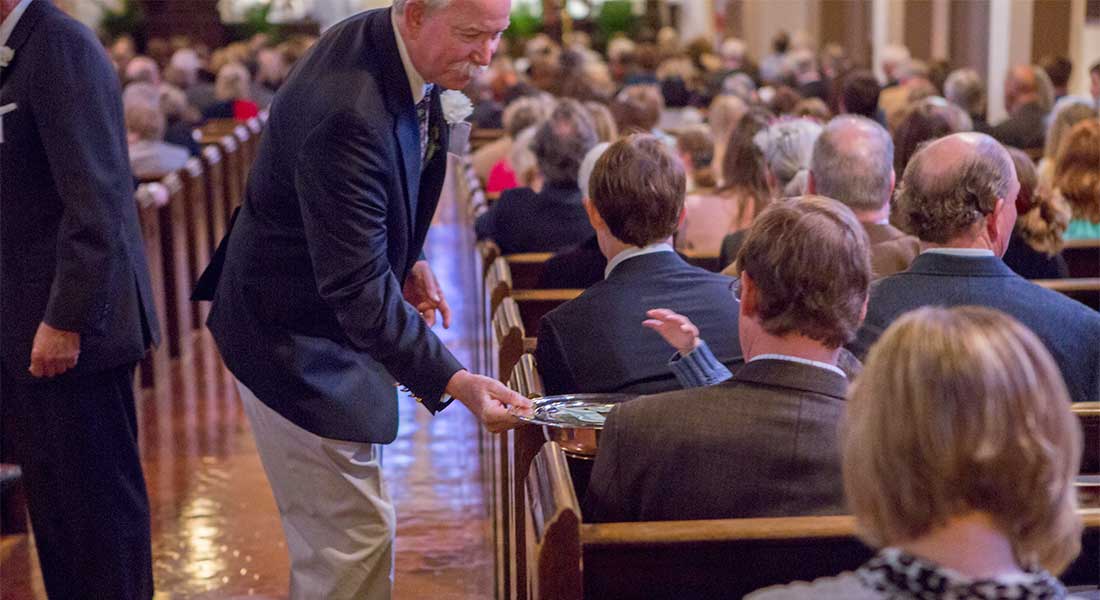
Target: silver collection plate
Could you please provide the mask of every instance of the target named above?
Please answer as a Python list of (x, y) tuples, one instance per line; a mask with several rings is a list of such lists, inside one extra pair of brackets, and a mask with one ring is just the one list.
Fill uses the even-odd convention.
[(630, 400), (637, 396), (625, 394), (566, 394), (537, 398), (532, 401), (533, 407), (529, 413), (517, 413), (517, 418), (532, 424), (565, 429), (602, 429), (607, 415), (616, 404)]

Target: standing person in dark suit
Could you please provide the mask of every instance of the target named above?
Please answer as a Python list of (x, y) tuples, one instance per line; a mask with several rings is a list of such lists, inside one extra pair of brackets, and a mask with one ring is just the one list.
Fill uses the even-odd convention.
[(583, 157), (598, 141), (592, 121), (584, 107), (575, 100), (565, 99), (560, 101), (547, 120), (539, 126), (532, 143), (532, 149), (544, 183), (540, 191), (525, 187), (506, 190), (487, 212), (479, 216), (474, 226), (478, 239), (493, 239), (504, 254), (557, 251), (589, 238), (593, 233), (582, 205), (582, 193), (578, 185), (578, 173)]
[(2, 218), (0, 222), (0, 315), (0, 387), (3, 409), (14, 428), (6, 440), (24, 473), (29, 511), (46, 591), (51, 598), (150, 599), (153, 593), (149, 508), (139, 456), (133, 387), (134, 365), (159, 338), (134, 198), (119, 83), (109, 60), (94, 34), (46, 0), (0, 0), (0, 43), (5, 55), (0, 67), (0, 106), (16, 108), (3, 116), (0, 143)]
[(509, 0), (397, 0), (393, 8), (364, 12), (331, 28), (296, 67), (274, 98), (270, 119), (249, 178), (246, 197), (229, 238), (208, 324), (226, 363), (236, 380), (282, 519), (291, 560), (290, 598), (379, 599), (391, 597), (395, 516), (381, 476), (381, 445), (395, 440), (398, 424), (397, 383), (406, 386), (434, 414), (456, 397), (494, 432), (515, 424), (505, 405), (530, 405), (497, 381), (468, 373), (430, 330), (439, 315), (448, 327), (451, 311), (421, 251), (445, 177), (448, 130), (440, 98), (442, 88), (462, 89), (480, 66), (487, 66), (509, 21)]
[(1020, 187), (1013, 163), (1007, 151), (991, 137), (976, 133), (958, 133), (936, 140), (918, 151), (908, 165), (894, 203), (899, 221), (920, 239), (922, 251), (907, 270), (877, 281), (872, 289), (866, 321), (849, 349), (862, 359), (886, 328), (904, 313), (925, 305), (955, 306), (971, 305), (995, 308), (1019, 320), (1042, 340), (1060, 368), (1073, 401), (1095, 401), (1100, 399), (1100, 315), (1079, 302), (1020, 278), (1002, 260), (1017, 218), (1016, 200)]
[(674, 252), (669, 239), (676, 230), (684, 201), (686, 177), (681, 163), (661, 140), (649, 134), (636, 134), (613, 144), (596, 162), (589, 185), (590, 199), (584, 204), (604, 255), (609, 259), (603, 280), (588, 288), (584, 293), (547, 314), (540, 323), (536, 359), (547, 393), (624, 391), (650, 394), (680, 388), (668, 364), (668, 351), (659, 334), (641, 328), (648, 308), (665, 307), (690, 318), (713, 345), (719, 362), (731, 366), (741, 362), (737, 338), (737, 303), (729, 291), (733, 279), (691, 266)]
[[(864, 314), (871, 275), (866, 235), (852, 212), (838, 202), (822, 197), (804, 197), (770, 206), (755, 221), (737, 259), (741, 267), (739, 339), (746, 362), (726, 383), (641, 398), (616, 406), (607, 418), (585, 500), (585, 521), (633, 521), (790, 516), (845, 512), (837, 430), (844, 411), (848, 380), (837, 364), (843, 345), (853, 338)], [(687, 359), (696, 345), (675, 342), (677, 322), (668, 320), (654, 327)]]

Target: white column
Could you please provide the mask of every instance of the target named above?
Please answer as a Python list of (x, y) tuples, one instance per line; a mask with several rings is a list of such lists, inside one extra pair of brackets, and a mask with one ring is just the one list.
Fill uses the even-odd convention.
[(1031, 63), (1031, 45), (1033, 0), (991, 0), (990, 5), (988, 69), (988, 98), (987, 121), (994, 124), (1006, 117), (1007, 113), (1004, 103), (1004, 80), (1009, 68), (1014, 65)]
[(872, 67), (876, 76), (881, 81), (885, 81), (885, 76), (881, 68), (881, 56), (887, 45), (903, 43), (904, 13), (904, 5), (901, 0), (872, 0), (872, 12), (871, 19), (872, 33)]
[(931, 49), (931, 55), (933, 59), (948, 59), (950, 52), (949, 36), (950, 32), (950, 0), (933, 0), (932, 6)]
[(714, 20), (714, 8), (712, 0), (684, 0), (676, 2), (670, 0), (669, 4), (678, 4), (680, 8), (679, 32), (681, 41), (685, 43), (700, 37), (713, 41), (715, 37)]

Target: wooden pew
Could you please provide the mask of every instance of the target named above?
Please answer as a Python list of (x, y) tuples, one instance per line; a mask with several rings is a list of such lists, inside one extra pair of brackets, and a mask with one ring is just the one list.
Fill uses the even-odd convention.
[[(847, 516), (801, 517), (626, 523), (584, 524), (561, 447), (549, 441), (537, 454), (527, 479), (527, 498), (530, 505), (528, 524), (533, 534), (529, 545), (532, 598), (576, 599), (581, 598), (737, 598), (762, 587), (830, 576), (858, 567), (873, 553), (856, 538), (854, 518)], [(1081, 510), (1085, 526), (1081, 555), (1061, 577), (1067, 585), (1095, 584), (1100, 579), (1095, 565), (1100, 563), (1100, 510)]]
[(223, 157), (224, 171), (223, 181), (224, 185), (224, 203), (222, 207), (224, 211), (223, 217), (227, 224), (233, 211), (242, 202), (245, 183), (244, 170), (240, 145), (234, 135), (227, 135), (219, 138), (218, 145)]
[(217, 144), (221, 137), (232, 133), (238, 124), (235, 119), (229, 118), (227, 119), (208, 119), (198, 130), (197, 139), (201, 145), (210, 145)]
[(1079, 402), (1073, 404), (1072, 410), (1079, 420), (1083, 433), (1083, 453), (1080, 472), (1084, 474), (1100, 475), (1100, 402)]
[[(162, 257), (162, 241), (160, 212), (166, 208), (151, 206), (138, 209), (144, 249), (149, 272), (153, 303), (158, 315), (163, 319), (166, 312), (166, 282)], [(161, 327), (162, 339), (161, 344), (147, 353), (140, 366), (142, 387), (151, 387), (159, 392), (167, 391), (171, 383), (169, 350), (165, 332), (166, 327), (162, 321)]]
[(225, 164), (224, 157), (218, 145), (210, 145), (203, 148), (201, 156), (205, 173), (204, 183), (206, 191), (206, 199), (207, 221), (209, 229), (209, 243), (208, 251), (211, 255), (226, 233), (228, 213), (226, 195)]
[(192, 306), (189, 299), (193, 283), (192, 274), (193, 270), (189, 263), (187, 202), (182, 181), (178, 174), (171, 173), (160, 181), (169, 190), (169, 203), (158, 211), (160, 222), (161, 250), (158, 255), (162, 263), (164, 283), (165, 312), (160, 313), (164, 320), (168, 348), (171, 357), (185, 357), (190, 353), (193, 328)]
[(501, 256), (501, 252), (499, 246), (491, 240), (482, 240), (477, 242), (475, 247), (478, 258), (477, 264), (481, 266), (481, 275), (483, 278), (487, 275), (490, 268), (493, 264), (495, 260)]
[(1100, 240), (1087, 239), (1089, 240), (1066, 240), (1062, 253), (1069, 269), (1070, 277), (1077, 278), (1093, 278), (1100, 277)]
[(255, 155), (255, 138), (244, 124), (238, 124), (233, 131), (233, 136), (239, 145), (241, 156), (241, 191), (243, 192), (245, 183)]
[(516, 289), (511, 292), (511, 296), (518, 304), (527, 336), (537, 337), (539, 324), (542, 317), (549, 312), (564, 303), (574, 299), (582, 293), (584, 289)]
[(502, 301), (492, 320), (492, 346), (494, 350), (494, 371), (496, 379), (506, 384), (512, 373), (512, 370), (518, 362), (523, 353), (524, 330), (518, 306), (512, 298), (506, 297)]
[(722, 270), (721, 257), (716, 254), (709, 254), (700, 252), (693, 250), (677, 250), (688, 263), (712, 272), (719, 272)]
[(1036, 284), (1048, 289), (1059, 292), (1084, 304), (1095, 310), (1100, 310), (1100, 276), (1090, 278), (1072, 278), (1066, 279), (1032, 280)]
[(478, 150), (483, 146), (495, 141), (505, 135), (505, 130), (499, 129), (473, 128), (470, 134), (470, 140), (471, 152)]
[(504, 255), (511, 270), (513, 289), (537, 289), (546, 261), (552, 257), (553, 253), (540, 253), (521, 253)]
[[(509, 566), (510, 548), (507, 541), (513, 536), (509, 527), (511, 510), (507, 473), (510, 453), (509, 436), (500, 434), (487, 434), (487, 438), (482, 439), (482, 447), (488, 450), (490, 465), (490, 491), (488, 498), (490, 506), (496, 552), (494, 564), (495, 581), (499, 598), (505, 598), (512, 585)], [(523, 352), (523, 331), (517, 305), (510, 297), (504, 297), (493, 315), (490, 336), (492, 352), (490, 375), (507, 384), (515, 366)]]
[[(189, 285), (193, 285), (210, 261), (212, 243), (210, 237), (209, 210), (206, 179), (202, 161), (196, 158), (191, 158), (179, 174), (184, 189), (183, 193), (187, 234), (188, 263), (190, 270)], [(197, 303), (191, 302), (192, 329), (202, 329), (209, 307), (207, 303)], [(189, 289), (185, 298), (191, 294)]]
[[(525, 484), (531, 463), (545, 441), (545, 437), (541, 427), (525, 424), (505, 433), (508, 455), (501, 478), (506, 486), (508, 512), (506, 528), (509, 533), (507, 548), (512, 549), (507, 555), (508, 559), (509, 580), (512, 584), (508, 597), (520, 600), (527, 599), (527, 579), (528, 575), (527, 554), (524, 550), (527, 545)], [(527, 398), (537, 398), (543, 395), (542, 383), (536, 368), (533, 354), (524, 353), (514, 368), (508, 386)]]

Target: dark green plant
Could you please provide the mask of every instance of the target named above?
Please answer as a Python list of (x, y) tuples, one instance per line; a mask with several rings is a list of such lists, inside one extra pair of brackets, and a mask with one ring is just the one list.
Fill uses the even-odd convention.
[(513, 10), (510, 16), (510, 26), (504, 33), (504, 37), (511, 42), (529, 39), (541, 31), (543, 27), (543, 21), (541, 13), (534, 10), (529, 5), (520, 5)]
[(616, 33), (622, 32), (632, 37), (636, 32), (638, 23), (630, 0), (607, 0), (600, 8), (596, 17), (596, 22), (599, 33), (606, 39), (610, 39)]
[(145, 24), (145, 15), (139, 0), (123, 0), (118, 9), (105, 5), (104, 0), (97, 0), (103, 11), (103, 15), (99, 26), (108, 39), (114, 39), (123, 35), (129, 35), (136, 38), (144, 32)]

